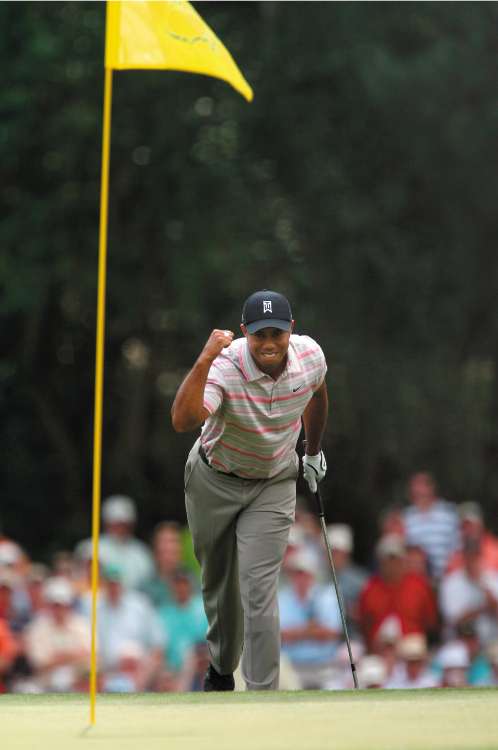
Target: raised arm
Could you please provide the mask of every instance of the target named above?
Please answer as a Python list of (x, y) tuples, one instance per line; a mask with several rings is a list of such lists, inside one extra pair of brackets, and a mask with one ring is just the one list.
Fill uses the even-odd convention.
[(194, 430), (202, 424), (210, 414), (204, 406), (204, 391), (209, 371), (213, 362), (223, 349), (229, 346), (232, 342), (234, 335), (232, 331), (215, 329), (210, 336), (196, 362), (179, 387), (171, 411), (171, 415), (173, 427), (177, 432), (186, 432)]

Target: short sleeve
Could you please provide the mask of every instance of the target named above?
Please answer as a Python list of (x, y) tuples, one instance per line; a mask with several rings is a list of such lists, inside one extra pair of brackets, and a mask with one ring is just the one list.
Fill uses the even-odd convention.
[(327, 371), (327, 365), (324, 353), (320, 346), (317, 343), (317, 373), (315, 390), (321, 386), (325, 378)]
[(211, 366), (204, 391), (204, 399), (203, 403), (204, 407), (211, 415), (217, 412), (223, 402), (224, 388), (225, 383), (222, 370), (215, 360)]
[(299, 337), (302, 340), (300, 345), (302, 349), (298, 355), (304, 368), (308, 375), (308, 381), (315, 392), (322, 384), (325, 378), (327, 371), (327, 365), (324, 353), (318, 343), (309, 336), (304, 335)]

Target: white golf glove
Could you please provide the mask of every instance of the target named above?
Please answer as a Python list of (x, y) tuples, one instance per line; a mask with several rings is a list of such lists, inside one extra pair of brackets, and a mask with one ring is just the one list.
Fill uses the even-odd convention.
[(317, 485), (325, 476), (327, 468), (326, 460), (323, 451), (320, 451), (320, 453), (315, 455), (309, 455), (305, 454), (302, 458), (303, 468), (303, 475), (313, 495), (317, 492)]

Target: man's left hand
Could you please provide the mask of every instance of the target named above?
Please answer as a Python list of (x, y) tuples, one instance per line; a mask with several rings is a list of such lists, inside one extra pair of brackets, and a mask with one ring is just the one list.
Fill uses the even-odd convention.
[(303, 466), (303, 475), (310, 489), (310, 490), (314, 495), (317, 491), (317, 485), (325, 476), (327, 468), (326, 459), (322, 450), (319, 454), (313, 455), (309, 455), (305, 454), (302, 458)]

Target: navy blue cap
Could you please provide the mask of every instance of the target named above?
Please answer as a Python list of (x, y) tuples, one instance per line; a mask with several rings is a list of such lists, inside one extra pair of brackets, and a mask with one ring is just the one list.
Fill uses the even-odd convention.
[(269, 290), (263, 290), (254, 293), (244, 302), (242, 313), (242, 322), (246, 327), (249, 334), (252, 334), (261, 329), (269, 327), (276, 328), (286, 331), (291, 330), (292, 320), (292, 313), (290, 305), (288, 301), (282, 294)]

